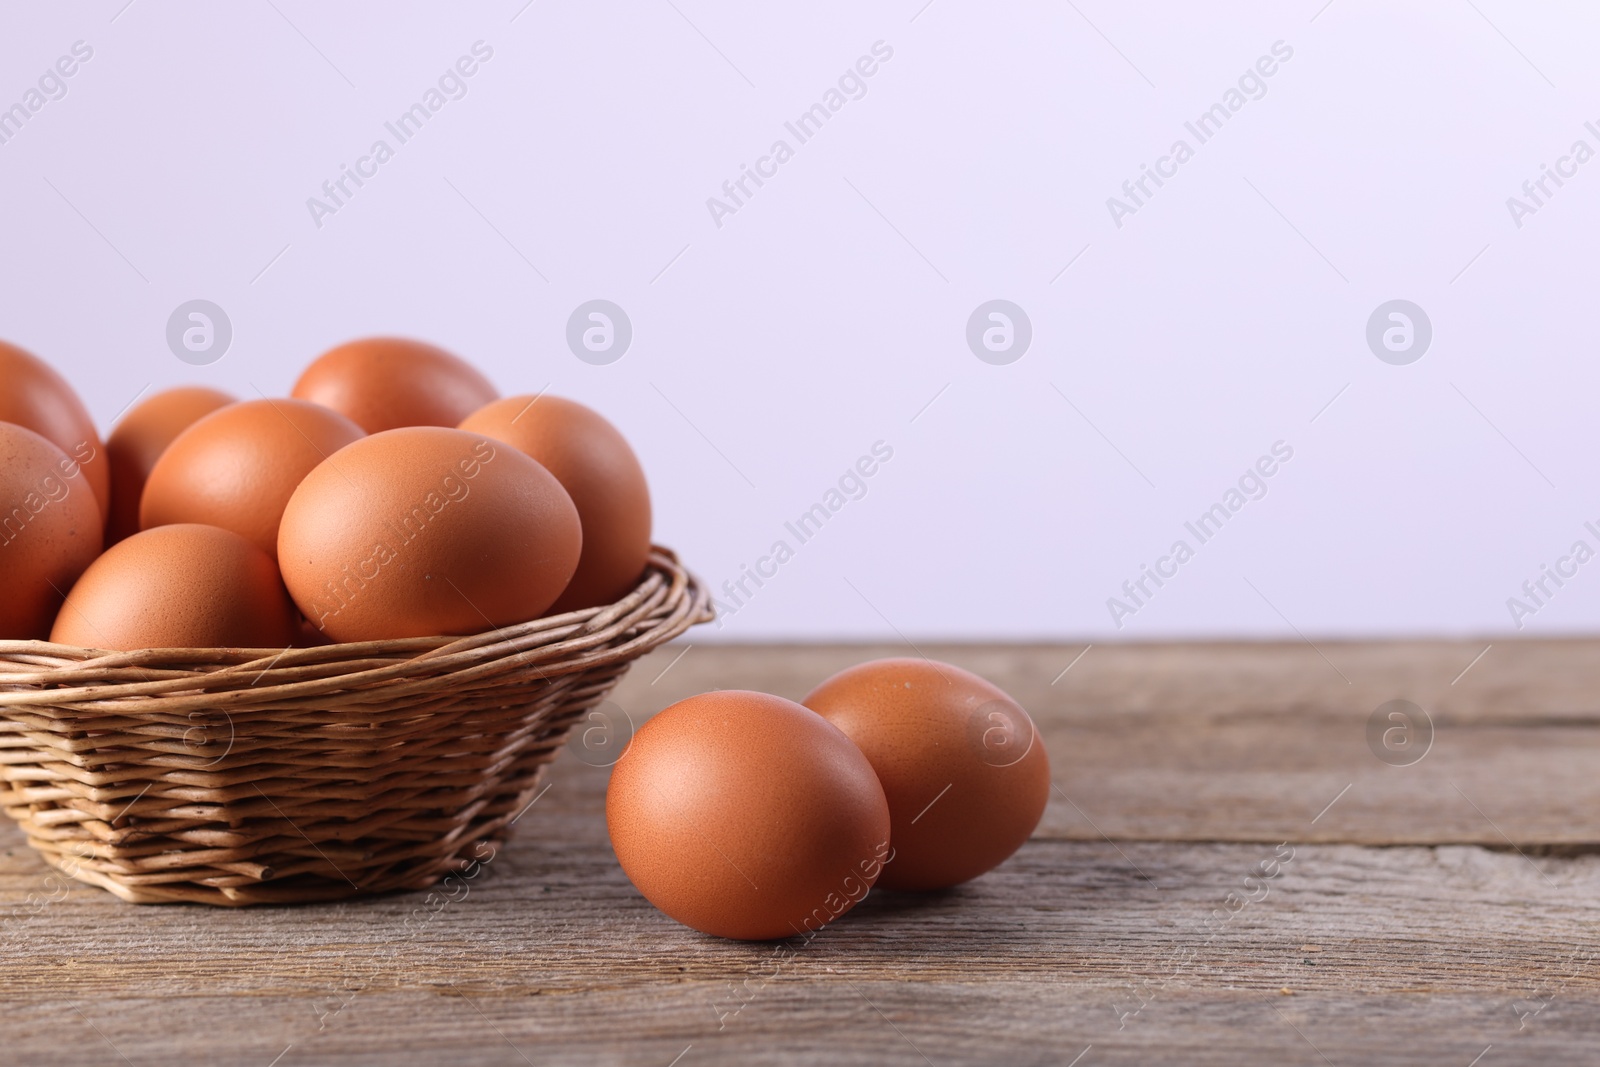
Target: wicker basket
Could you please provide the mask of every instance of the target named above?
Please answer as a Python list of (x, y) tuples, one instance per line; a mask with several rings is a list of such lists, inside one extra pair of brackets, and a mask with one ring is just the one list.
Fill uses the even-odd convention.
[(0, 641), (0, 802), (47, 861), (68, 874), (138, 904), (187, 901), (224, 905), (304, 902), (425, 886), (469, 865), (476, 841), (501, 837), (534, 797), (540, 776), (577, 718), (604, 698), (635, 658), (711, 617), (708, 594), (668, 550), (655, 548), (645, 578), (629, 596), (613, 605), (536, 620), (469, 637), (408, 639), (287, 650), (152, 650), (107, 654), (42, 642)]

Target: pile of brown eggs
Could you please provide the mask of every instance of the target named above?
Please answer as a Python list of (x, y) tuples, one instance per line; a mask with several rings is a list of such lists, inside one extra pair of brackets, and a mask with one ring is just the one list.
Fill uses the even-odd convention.
[(704, 932), (740, 939), (807, 938), (860, 903), (875, 885), (895, 890), (942, 891), (997, 867), (1026, 841), (1042, 817), (1051, 786), (1048, 757), (1026, 710), (987, 680), (954, 666), (926, 659), (885, 659), (850, 667), (823, 682), (798, 704), (770, 694), (733, 690), (713, 691), (675, 703), (643, 725), (614, 769), (606, 798), (611, 842), (625, 872), (645, 897), (670, 917)]
[(71, 386), (47, 364), (20, 348), (0, 342), (0, 566), (8, 594), (0, 600), (0, 639), (43, 639), (91, 649), (258, 648), (472, 633), (617, 600), (641, 580), (650, 547), (651, 505), (643, 470), (623, 436), (599, 414), (573, 401), (544, 395), (501, 398), (479, 371), (443, 349), (411, 340), (380, 338), (347, 343), (322, 354), (303, 372), (289, 397), (240, 400), (209, 388), (177, 388), (151, 396), (130, 410), (104, 442)]

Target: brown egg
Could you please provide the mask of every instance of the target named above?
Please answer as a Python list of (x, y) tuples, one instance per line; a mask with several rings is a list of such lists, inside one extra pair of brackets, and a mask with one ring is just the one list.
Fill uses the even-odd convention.
[(99, 506), (79, 465), (53, 443), (33, 431), (14, 424), (0, 423), (0, 578), (4, 578), (0, 599), (0, 640), (45, 639), (64, 594), (101, 551), (102, 533)]
[(577, 509), (584, 533), (583, 552), (571, 583), (551, 609), (552, 614), (613, 603), (627, 594), (641, 579), (651, 546), (651, 501), (644, 473), (632, 449), (612, 424), (590, 408), (570, 400), (546, 396), (516, 396), (492, 402), (463, 421), (459, 428), (489, 436), (518, 448), (545, 466), (570, 494)]
[(882, 789), (863, 755), (840, 731), (794, 702), (763, 693), (725, 690), (688, 698), (662, 711), (639, 730), (613, 771), (606, 798), (607, 821), (614, 850), (627, 876), (649, 901), (673, 919), (704, 933), (746, 940), (783, 938), (812, 933), (863, 899), (889, 859), (889, 812)]
[(443, 349), (422, 342), (396, 338), (372, 338), (352, 342), (330, 349), (308, 366), (294, 386), (291, 396), (323, 405), (350, 418), (369, 433), (410, 426), (456, 427), (466, 416), (499, 396), (492, 384), (471, 365)]
[(445, 428), (415, 427), (379, 433), (351, 444), (311, 471), (291, 497), (279, 533), (278, 556), (289, 590), (311, 624), (339, 642), (474, 633), (539, 617), (567, 585), (580, 557), (582, 537), (577, 510), (554, 476), (525, 454), (481, 435)]
[(1029, 837), (1043, 813), (1051, 789), (1048, 759), (1030, 716), (1004, 692), (978, 676), (948, 664), (919, 659), (883, 659), (849, 668), (824, 681), (802, 702), (839, 728), (857, 744), (875, 769), (888, 800), (894, 861), (886, 866), (880, 884), (885, 888), (923, 890), (952, 886), (982, 874), (1005, 860)]
[(205, 416), (178, 435), (152, 469), (142, 499), (140, 514), (142, 529), (177, 523), (201, 523), (226, 528), (249, 539), (275, 560), (279, 522), (290, 497), (304, 477), (328, 457), (364, 435), (357, 424), (319, 405), (293, 399), (263, 399), (233, 404)]
[(103, 522), (110, 509), (110, 473), (103, 447), (91, 417), (73, 389), (53, 368), (25, 350), (0, 341), (0, 422), (13, 423), (34, 431), (54, 444), (79, 464), (96, 501)]
[(180, 387), (157, 393), (133, 408), (116, 426), (105, 443), (110, 466), (112, 505), (107, 531), (107, 544), (113, 544), (138, 531), (140, 502), (147, 479), (157, 460), (175, 438), (197, 420), (234, 401), (228, 394), (206, 387)]
[(229, 531), (199, 524), (180, 524), (139, 532), (109, 549), (87, 569), (68, 595), (50, 637), (53, 642), (85, 648), (128, 651), (146, 648), (288, 648), (294, 640), (297, 628), (293, 610), (271, 558), (249, 541)]

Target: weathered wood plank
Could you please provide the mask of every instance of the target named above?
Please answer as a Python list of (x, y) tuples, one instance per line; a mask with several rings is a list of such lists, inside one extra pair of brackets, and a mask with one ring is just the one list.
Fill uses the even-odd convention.
[[(1062, 794), (1054, 797), (1039, 834), (1063, 839), (1280, 841), (1286, 839), (1392, 844), (1587, 845), (1600, 839), (1600, 641), (1497, 642), (1480, 660), (1485, 642), (1318, 643), (1256, 644), (1097, 646), (1077, 660), (1083, 646), (922, 647), (923, 652), (989, 676), (1028, 708), (1040, 726)], [(905, 647), (819, 646), (788, 648), (779, 657), (760, 647), (697, 646), (652, 686), (662, 654), (630, 675), (618, 692), (617, 703), (640, 718), (683, 696), (713, 688), (764, 687), (796, 700), (832, 671), (874, 656), (907, 654)], [(1367, 722), (1381, 705), (1396, 698), (1412, 700), (1432, 716), (1433, 748), (1414, 766), (1391, 766), (1374, 755), (1367, 742)], [(1310, 822), (1348, 785), (1351, 789), (1315, 823)]]
[[(519, 832), (458, 901), (416, 894), (322, 906), (244, 910), (131, 907), (92, 887), (58, 884), (8, 824), (0, 835), (0, 1062), (60, 1064), (200, 1062), (249, 1065), (455, 1063), (752, 1063), (1071, 1063), (1153, 1063), (1423, 1063), (1480, 1064), (1594, 1062), (1600, 1043), (1600, 852), (1517, 850), (1461, 813), (1532, 843), (1593, 840), (1595, 644), (1543, 642), (1495, 647), (1453, 687), (1449, 684), (1482, 645), (1323, 646), (1351, 685), (1306, 646), (1096, 648), (1054, 684), (1079, 648), (923, 649), (996, 678), (1035, 711), (1062, 784), (1039, 835), (997, 871), (961, 889), (930, 896), (877, 895), (807, 944), (745, 945), (698, 936), (660, 916), (628, 886), (607, 846), (602, 816), (606, 771), (564, 756)], [(835, 668), (893, 649), (696, 647), (658, 678), (681, 648), (641, 663), (616, 698), (638, 720), (680, 696), (714, 687), (758, 687), (796, 697)], [(1399, 694), (1429, 707), (1439, 728), (1435, 748), (1419, 765), (1399, 769), (1378, 764), (1363, 740), (1368, 708)], [(1428, 847), (1371, 847), (1411, 839)]]
[(1064, 1062), (1091, 1043), (1095, 1062), (1316, 1062), (1289, 1020), (1335, 1062), (1468, 1062), (1489, 1043), (1555, 1062), (1580, 1062), (1600, 1044), (1600, 964), (1592, 931), (1600, 912), (1600, 857), (1531, 860), (1463, 845), (1437, 849), (1301, 845), (1280, 856), (1277, 875), (1247, 887), (1244, 879), (1275, 851), (1263, 846), (1035, 841), (1000, 871), (963, 889), (929, 898), (879, 894), (810, 943), (779, 948), (715, 941), (673, 925), (636, 898), (597, 844), (529, 842), (511, 846), (463, 900), (447, 906), (409, 938), (395, 935), (420, 894), (366, 903), (240, 912), (105, 905), (87, 889), (32, 915), (8, 917), (0, 1031), (21, 1062), (86, 1063), (113, 1059), (91, 1027), (71, 1023), (80, 1011), (133, 1063), (156, 1062), (177, 1045), (205, 1061), (261, 1065), (292, 1044), (280, 1067), (313, 1062), (518, 1062), (496, 1030), (536, 1062), (664, 1063), (693, 1043), (696, 1062), (921, 1062), (912, 1045), (935, 1062)]

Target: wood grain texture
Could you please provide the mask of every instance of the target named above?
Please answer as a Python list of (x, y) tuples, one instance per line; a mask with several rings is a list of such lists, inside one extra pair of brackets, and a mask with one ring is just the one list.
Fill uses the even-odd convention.
[[(1600, 641), (1497, 642), (1473, 664), (1487, 643), (1418, 642), (1096, 646), (1077, 660), (1083, 645), (922, 649), (997, 681), (1035, 715), (1062, 791), (1047, 811), (1039, 836), (1075, 840), (1150, 840), (1305, 841), (1586, 847), (1600, 840)], [(907, 654), (904, 647), (816, 646), (786, 650), (752, 672), (748, 653), (725, 648), (696, 648), (652, 688), (644, 663), (616, 697), (628, 711), (650, 713), (670, 699), (716, 687), (748, 686), (758, 677), (769, 690), (796, 699), (833, 671), (871, 656)], [(1366, 724), (1380, 704), (1407, 698), (1428, 712), (1434, 725), (1434, 745), (1420, 762), (1403, 768), (1384, 764), (1368, 748)], [(1315, 817), (1348, 785), (1351, 789), (1313, 825)]]
[[(919, 896), (878, 893), (810, 941), (754, 946), (706, 938), (667, 921), (632, 890), (610, 854), (602, 821), (606, 771), (563, 754), (516, 835), (455, 898), (417, 893), (324, 905), (242, 910), (127, 905), (92, 887), (57, 882), (8, 825), (0, 835), (0, 1063), (37, 1064), (572, 1064), (831, 1063), (856, 1064), (1055, 1063), (1339, 1063), (1594, 1063), (1600, 1056), (1600, 854), (1593, 850), (1599, 645), (1579, 641), (1497, 645), (1452, 686), (1483, 644), (1096, 647), (1051, 685), (1082, 647), (923, 648), (988, 676), (1018, 696), (1037, 718), (1061, 784), (1037, 836), (999, 870), (955, 891)], [(678, 697), (712, 688), (760, 688), (797, 698), (834, 668), (897, 650), (856, 647), (736, 648), (677, 646), (640, 662), (615, 698), (637, 722)], [(1386, 767), (1367, 748), (1364, 729), (1373, 708), (1399, 695), (1428, 708), (1438, 730), (1432, 751), (1414, 767)]]

